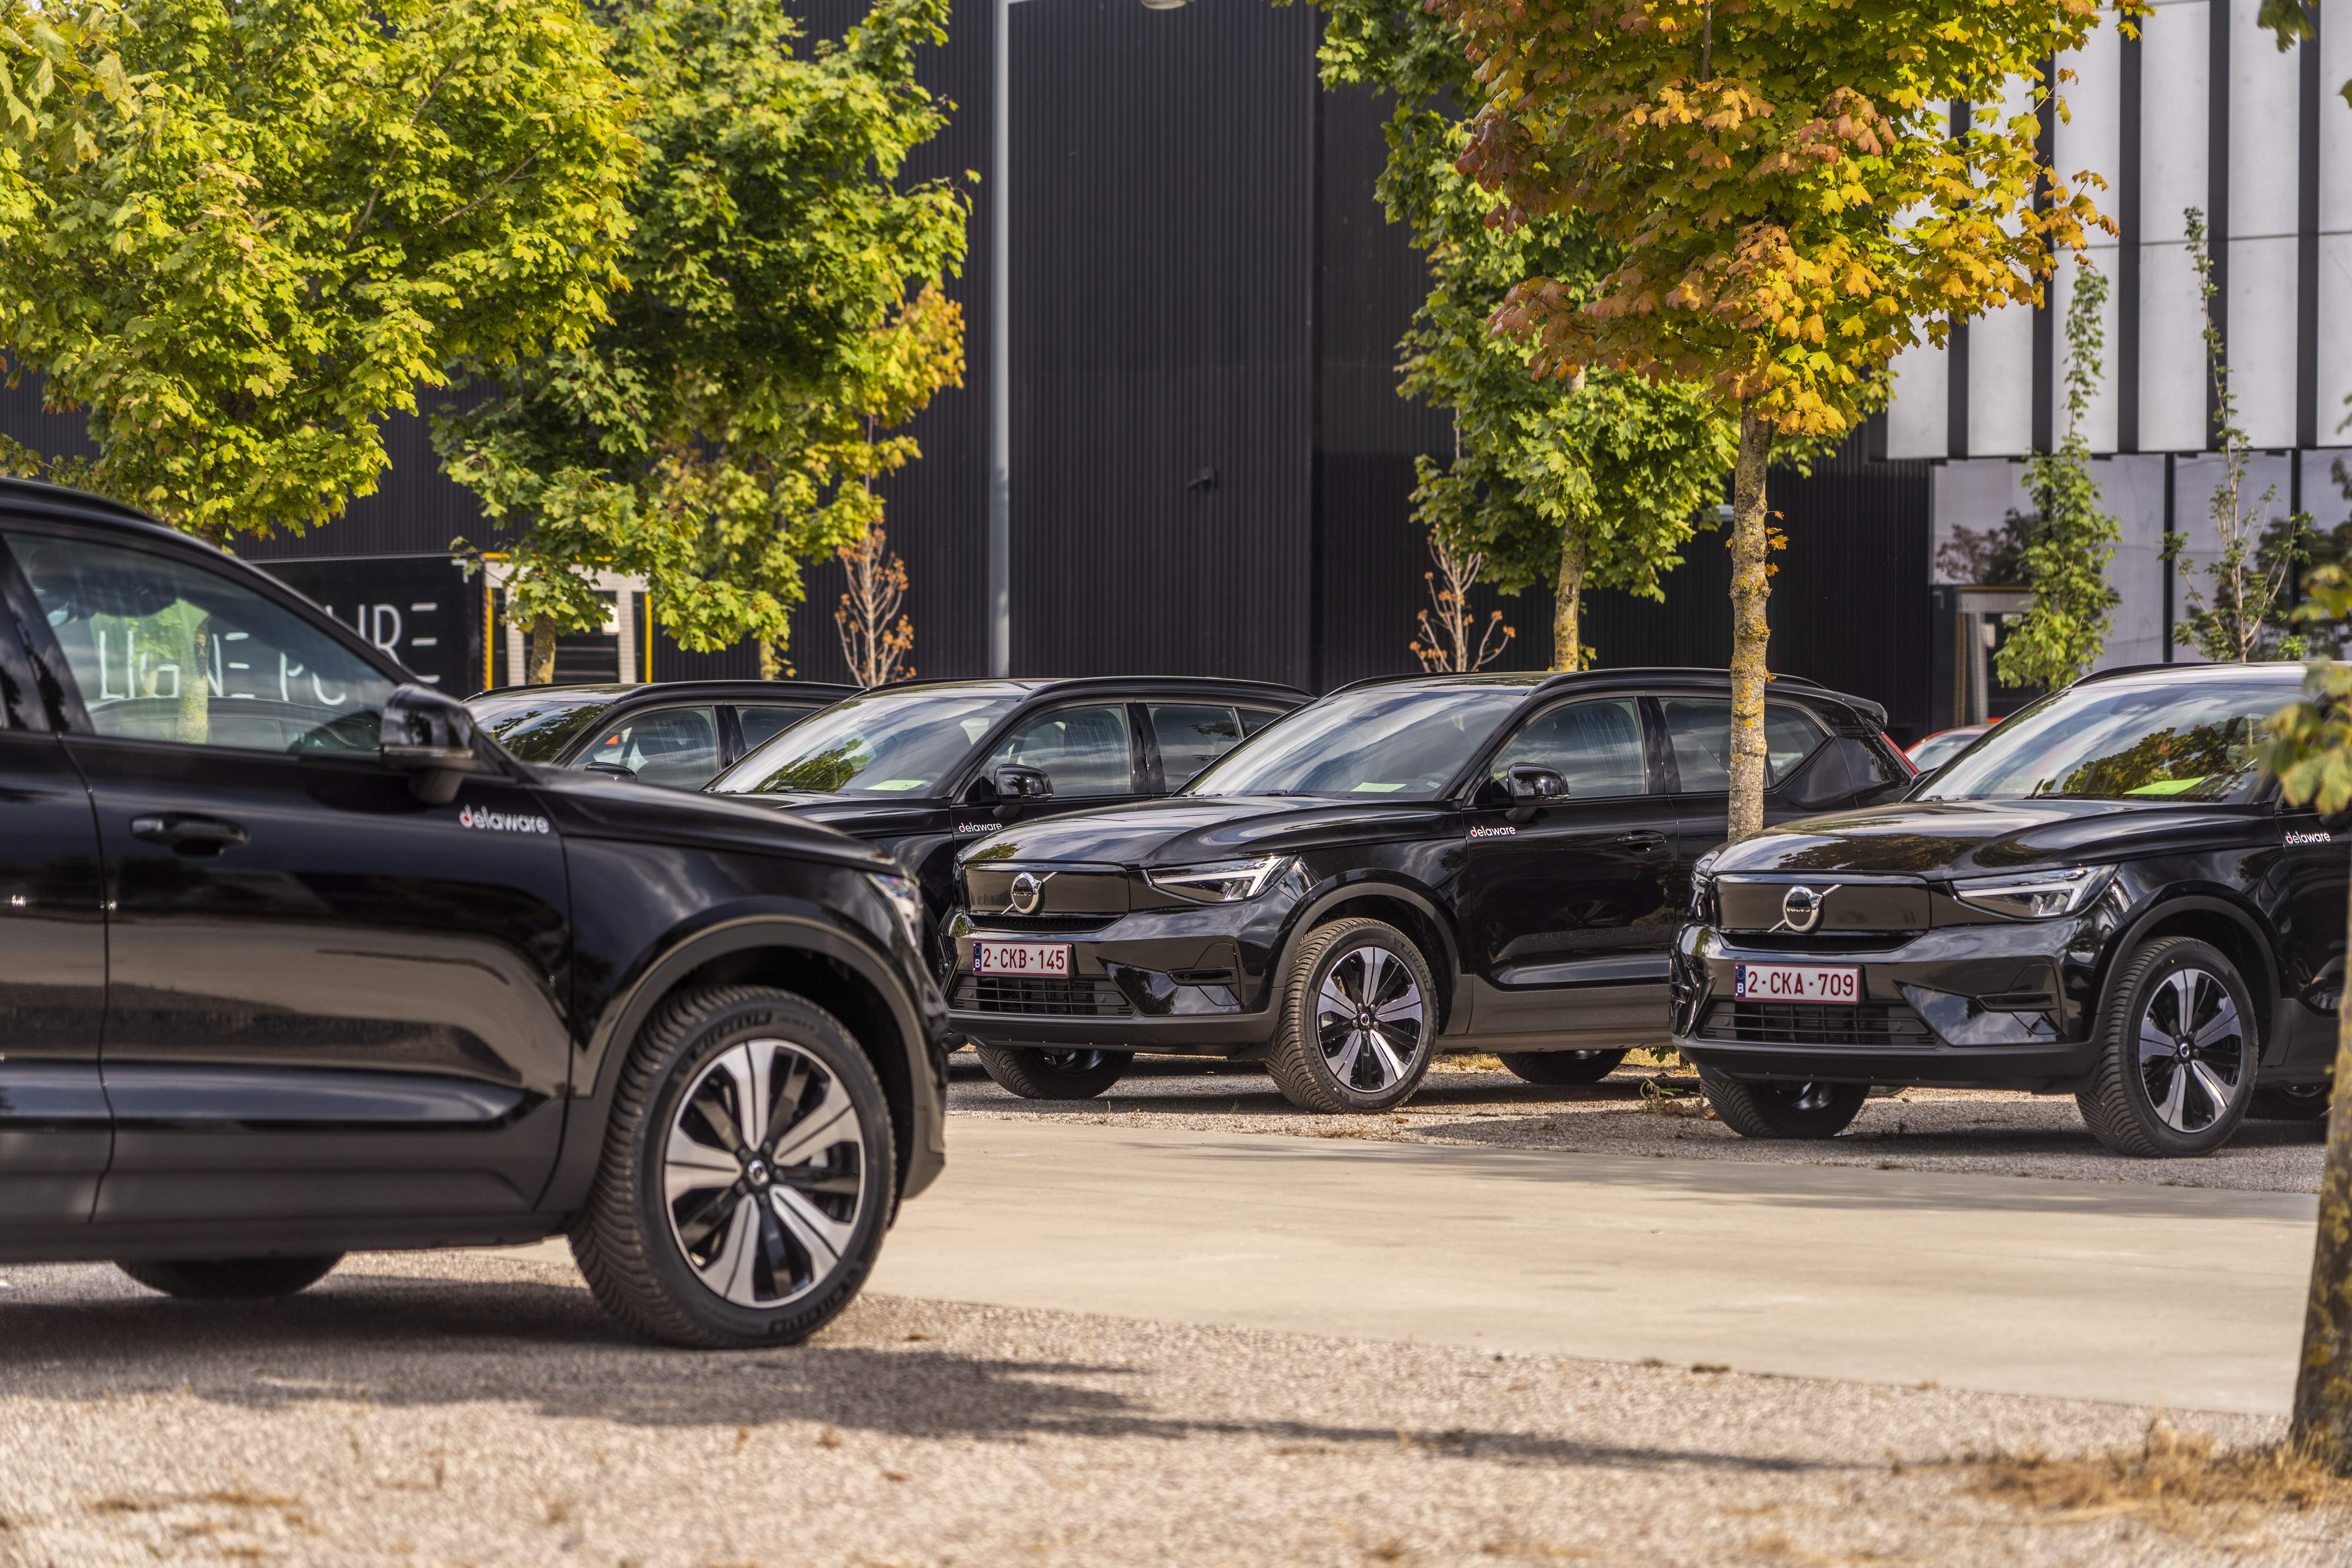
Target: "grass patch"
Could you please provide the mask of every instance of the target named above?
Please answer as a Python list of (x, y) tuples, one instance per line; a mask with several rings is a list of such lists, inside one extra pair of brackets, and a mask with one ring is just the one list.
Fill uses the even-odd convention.
[(2177, 1535), (2205, 1541), (2246, 1532), (2276, 1515), (2352, 1506), (2352, 1477), (2341, 1476), (2286, 1444), (2224, 1449), (2203, 1432), (2183, 1432), (2160, 1418), (2152, 1424), (2140, 1448), (2085, 1458), (2055, 1458), (2034, 1451), (1966, 1460), (1968, 1493), (2042, 1515), (2053, 1523), (2132, 1518)]
[(1717, 1119), (1713, 1108), (1698, 1090), (1696, 1079), (1679, 1081), (1655, 1077), (1642, 1082), (1639, 1109), (1644, 1113), (1671, 1117), (1703, 1120)]
[(1500, 1073), (1507, 1071), (1498, 1057), (1491, 1053), (1474, 1053), (1439, 1055), (1432, 1063), (1430, 1071), (1433, 1072)]

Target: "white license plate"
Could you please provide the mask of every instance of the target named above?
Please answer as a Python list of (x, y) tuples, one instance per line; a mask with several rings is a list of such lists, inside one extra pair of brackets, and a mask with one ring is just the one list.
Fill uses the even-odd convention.
[(1070, 974), (1071, 946), (1061, 943), (978, 941), (973, 942), (973, 973), (983, 975), (1022, 975), (1066, 977)]
[(1860, 1001), (1860, 971), (1857, 967), (1755, 964), (1735, 965), (1735, 998), (1746, 1000), (1780, 1000), (1821, 1003), (1854, 1004)]

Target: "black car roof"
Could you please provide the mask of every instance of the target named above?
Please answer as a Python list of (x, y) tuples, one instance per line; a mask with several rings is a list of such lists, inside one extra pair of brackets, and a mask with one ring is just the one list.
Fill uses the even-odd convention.
[(2264, 661), (2243, 663), (2142, 664), (2119, 666), (2090, 673), (2072, 683), (2077, 686), (2129, 678), (2147, 680), (2189, 682), (2217, 678), (2242, 678), (2251, 673), (2259, 673), (2279, 680), (2283, 684), (2300, 683), (2306, 670), (2303, 664), (2291, 661)]
[(77, 520), (98, 523), (137, 533), (158, 535), (184, 543), (203, 545), (206, 542), (160, 522), (123, 503), (92, 493), (32, 479), (0, 476), (0, 504), (70, 516)]
[(1311, 699), (1304, 690), (1283, 684), (1234, 677), (1184, 675), (1108, 675), (1078, 677), (951, 677), (895, 684), (886, 689), (892, 692), (924, 690), (961, 689), (982, 695), (1028, 695), (1076, 692), (1098, 692), (1107, 695), (1171, 688), (1229, 691), (1303, 704)]
[(542, 684), (498, 686), (473, 694), (467, 701), (539, 694), (576, 695), (583, 698), (659, 698), (676, 695), (703, 696), (717, 699), (735, 697), (806, 697), (828, 703), (858, 694), (859, 688), (845, 684), (803, 681), (713, 678), (629, 684), (611, 683)]
[[(1729, 672), (1704, 666), (1626, 666), (1576, 672), (1517, 672), (1440, 673), (1370, 677), (1334, 688), (1334, 694), (1382, 685), (1410, 685), (1428, 686), (1519, 687), (1533, 695), (1587, 686), (1673, 684), (1728, 689)], [(1803, 676), (1774, 674), (1770, 685), (1846, 705), (1882, 727), (1886, 721), (1885, 706), (1877, 702), (1832, 689)]]

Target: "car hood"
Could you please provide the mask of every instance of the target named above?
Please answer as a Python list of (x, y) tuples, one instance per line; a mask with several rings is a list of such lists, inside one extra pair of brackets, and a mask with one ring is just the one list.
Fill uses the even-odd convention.
[(2038, 799), (1910, 802), (1790, 821), (1720, 852), (1713, 870), (1723, 873), (1818, 873), (1937, 876), (1991, 873), (2247, 843), (2275, 818), (2267, 807), (2083, 800)]
[(706, 798), (741, 805), (750, 809), (786, 813), (798, 820), (819, 823), (858, 838), (874, 839), (923, 831), (949, 803), (936, 799), (907, 799), (872, 800), (825, 793), (792, 791), (772, 793), (713, 795)]
[(530, 767), (533, 785), (558, 830), (568, 836), (657, 842), (726, 852), (749, 852), (828, 860), (868, 870), (895, 872), (898, 868), (871, 847), (830, 828), (788, 813), (768, 810), (698, 792), (646, 785), (568, 768)]
[(962, 861), (1076, 862), (1139, 866), (1167, 866), (1300, 852), (1333, 844), (1422, 836), (1438, 829), (1452, 810), (1439, 803), (1373, 803), (1310, 797), (1177, 797), (1147, 804), (1103, 808), (1019, 823), (978, 841), (960, 857)]

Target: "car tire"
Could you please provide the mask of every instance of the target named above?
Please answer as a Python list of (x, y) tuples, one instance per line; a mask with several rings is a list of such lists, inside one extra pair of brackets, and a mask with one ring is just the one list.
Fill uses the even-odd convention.
[(2075, 1095), (2082, 1116), (2092, 1134), (2110, 1150), (2138, 1158), (2185, 1157), (2206, 1154), (2225, 1144), (2247, 1113), (2255, 1092), (2259, 1053), (2253, 1002), (2241, 975), (2223, 953), (2200, 940), (2175, 936), (2147, 942), (2126, 956), (2116, 973), (2098, 1030), (2099, 1054), (2092, 1081)]
[(2329, 1114), (2332, 1102), (2332, 1085), (2326, 1082), (2310, 1084), (2258, 1084), (2249, 1103), (2248, 1119), (2284, 1122), (2305, 1122), (2324, 1120)]
[(1601, 1082), (1618, 1067), (1628, 1054), (1628, 1050), (1572, 1050), (1563, 1051), (1497, 1053), (1507, 1071), (1531, 1084), (1549, 1086), (1586, 1085)]
[(341, 1260), (342, 1253), (301, 1256), (206, 1260), (119, 1260), (116, 1266), (134, 1281), (176, 1299), (225, 1300), (279, 1297), (295, 1294), (323, 1279)]
[(646, 1338), (696, 1348), (742, 1348), (799, 1343), (855, 1299), (877, 1260), (896, 1198), (896, 1140), (886, 1097), (872, 1061), (837, 1018), (803, 998), (777, 988), (730, 985), (690, 991), (664, 1001), (623, 1062), (592, 1196), (568, 1232), (574, 1257), (596, 1300), (623, 1324)]
[(1278, 988), (1276, 1025), (1266, 1065), (1277, 1087), (1294, 1106), (1324, 1114), (1385, 1111), (1407, 1100), (1423, 1078), (1433, 1058), (1437, 1030), (1436, 993), (1429, 965), (1420, 950), (1402, 931), (1378, 920), (1350, 917), (1312, 929), (1300, 943)]
[(1761, 1140), (1824, 1140), (1837, 1135), (1851, 1124), (1867, 1099), (1868, 1084), (1817, 1082), (1779, 1082), (1737, 1081), (1703, 1068), (1699, 1074), (1703, 1091), (1720, 1121), (1744, 1137)]
[(992, 1082), (1014, 1095), (1032, 1100), (1081, 1100), (1099, 1096), (1118, 1082), (1131, 1067), (1133, 1052), (1092, 1050), (1045, 1051), (980, 1045), (975, 1048), (984, 1071)]

